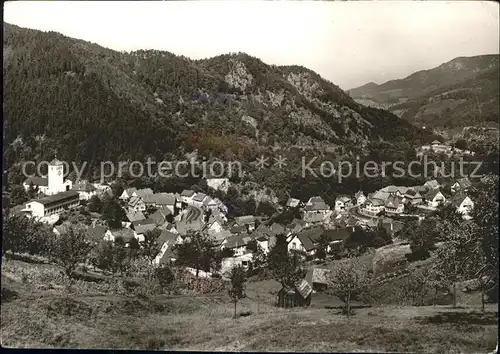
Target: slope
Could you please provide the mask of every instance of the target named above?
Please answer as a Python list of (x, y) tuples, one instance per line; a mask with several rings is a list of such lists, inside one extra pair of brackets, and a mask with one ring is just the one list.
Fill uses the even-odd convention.
[(197, 149), (204, 154), (223, 158), (228, 155), (247, 158), (261, 149), (278, 146), (284, 148), (294, 145), (308, 145), (354, 147), (366, 146), (370, 140), (390, 140), (398, 136), (408, 139), (416, 137), (414, 127), (385, 111), (364, 107), (356, 103), (342, 90), (310, 70), (298, 66), (286, 67), (271, 66), (244, 53), (228, 54), (202, 60), (193, 60), (164, 51), (144, 50), (128, 53), (113, 51), (85, 41), (69, 38), (54, 32), (42, 32), (4, 24), (4, 160), (7, 168), (22, 159), (49, 159), (57, 151), (60, 158), (69, 161), (88, 161), (90, 165), (103, 160), (143, 159), (147, 156), (162, 158), (168, 153), (178, 155)]
[(456, 126), (463, 126), (485, 122), (498, 120), (499, 89), (498, 82), (500, 68), (498, 55), (483, 55), (471, 57), (459, 57), (430, 70), (420, 71), (400, 80), (393, 80), (380, 85), (371, 83), (348, 91), (357, 102), (378, 107), (383, 107), (413, 123), (420, 125), (449, 127)]

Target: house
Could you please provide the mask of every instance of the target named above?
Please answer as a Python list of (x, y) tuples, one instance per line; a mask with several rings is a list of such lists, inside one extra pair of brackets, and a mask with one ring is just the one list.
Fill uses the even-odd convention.
[(38, 188), (38, 192), (45, 194), (47, 194), (46, 193), (48, 189), (48, 178), (42, 177), (29, 177), (23, 182), (23, 186), (27, 192), (32, 185), (33, 187), (34, 188)]
[(233, 267), (237, 266), (241, 266), (245, 269), (249, 269), (248, 268), (253, 259), (253, 254), (249, 252), (243, 254), (231, 257), (227, 257), (222, 260), (221, 265), (221, 274), (223, 274), (227, 278), (228, 274)]
[(104, 235), (104, 240), (107, 241), (115, 242), (119, 239), (121, 239), (127, 246), (131, 241), (131, 240), (135, 238), (134, 231), (128, 228), (123, 228), (121, 229), (107, 230)]
[(211, 213), (219, 212), (218, 205), (218, 204), (215, 200), (210, 197), (208, 197), (204, 199), (202, 207), (203, 209), (208, 211), (209, 210), (213, 212)]
[(149, 215), (149, 219), (153, 220), (157, 226), (160, 226), (164, 224), (168, 219), (173, 220), (172, 218), (172, 214), (169, 208), (159, 208), (153, 214)]
[(360, 208), (360, 212), (363, 214), (372, 216), (376, 216), (380, 214), (385, 208), (385, 202), (384, 200), (372, 197), (373, 198), (368, 198), (364, 205)]
[(349, 197), (343, 196), (344, 197), (340, 197), (335, 200), (335, 208), (334, 206), (335, 211), (339, 212), (343, 211), (352, 204), (351, 200)]
[(145, 211), (146, 210), (146, 206), (144, 202), (141, 197), (135, 196), (133, 196), (129, 199), (128, 204), (128, 208), (129, 212)]
[(214, 202), (217, 204), (218, 208), (219, 211), (225, 215), (227, 215), (228, 211), (228, 209), (226, 205), (219, 199), (217, 198), (213, 198)]
[(154, 220), (150, 219), (146, 219), (144, 220), (140, 220), (132, 222), (132, 227), (134, 231), (135, 236), (138, 240), (139, 242), (143, 242), (145, 238), (145, 234), (149, 231), (153, 231), (157, 226), (157, 225)]
[(251, 240), (252, 242), (252, 238), (247, 235), (235, 235), (230, 237), (229, 237), (224, 240), (221, 245), (221, 250), (224, 249), (229, 249), (233, 250), (235, 256), (239, 256), (245, 254), (243, 253), (247, 253), (247, 251), (246, 247)]
[(399, 196), (395, 194), (391, 194), (385, 203), (384, 208), (385, 208), (385, 212), (389, 214), (394, 214), (398, 215), (403, 213), (404, 209), (403, 197)]
[(98, 194), (98, 192), (96, 188), (91, 184), (86, 181), (82, 181), (75, 183), (72, 188), (72, 190), (78, 192), (80, 200), (88, 200), (93, 196)]
[(426, 182), (422, 185), (430, 190), (435, 190), (440, 188), (440, 184), (437, 182), (438, 181), (434, 179)]
[(308, 270), (305, 280), (312, 286), (313, 292), (320, 292), (326, 290), (328, 285), (328, 278), (330, 270), (322, 268), (312, 268)]
[(40, 218), (56, 214), (59, 214), (66, 209), (73, 208), (79, 205), (79, 194), (74, 191), (68, 191), (55, 194), (38, 199), (27, 202), (25, 210), (29, 211), (32, 216)]
[(107, 226), (93, 224), (93, 225), (88, 226), (87, 231), (87, 233), (88, 239), (95, 243), (97, 243), (101, 242), (104, 238), (104, 236), (108, 230)]
[(450, 188), (452, 193), (457, 193), (455, 192), (461, 191), (463, 192), (469, 190), (472, 185), (472, 184), (469, 178), (465, 177), (465, 178), (458, 179)]
[(128, 200), (132, 197), (137, 190), (135, 187), (130, 188), (124, 189), (124, 190), (119, 198), (119, 199), (127, 201)]
[(312, 287), (307, 280), (303, 279), (300, 281), (295, 282), (293, 286), (286, 286), (281, 288), (278, 293), (277, 298), (278, 296), (277, 303), (278, 307), (288, 308), (308, 306), (311, 304)]
[(209, 198), (206, 194), (202, 193), (197, 193), (193, 196), (192, 201), (192, 205), (198, 208), (203, 208), (205, 199), (207, 199)]
[(289, 198), (286, 203), (286, 207), (291, 208), (301, 207), (300, 206), (301, 203), (299, 199), (291, 198)]
[(470, 218), (470, 214), (472, 211), (474, 207), (474, 203), (471, 199), (470, 197), (463, 193), (456, 193), (450, 200), (451, 204), (456, 207), (457, 212), (463, 215), (463, 217), (467, 219)]
[(157, 193), (155, 194), (147, 194), (144, 196), (142, 198), (146, 207), (164, 208), (168, 208), (170, 210), (171, 214), (175, 214), (176, 200), (174, 193)]
[(159, 249), (159, 252), (153, 261), (155, 265), (165, 264), (169, 264), (171, 261), (175, 261), (175, 255), (173, 251), (174, 246), (183, 242), (182, 237), (178, 234), (173, 233), (165, 230), (160, 235), (156, 241)]
[(152, 189), (148, 188), (144, 188), (144, 189), (135, 190), (132, 194), (132, 196), (143, 198), (148, 195), (152, 195), (153, 193)]
[(137, 220), (142, 220), (146, 219), (145, 215), (140, 211), (131, 211), (133, 212), (128, 212), (126, 215), (127, 220), (130, 222), (139, 221)]
[(307, 255), (314, 255), (315, 251), (317, 247), (315, 243), (318, 241), (321, 235), (324, 231), (323, 227), (319, 226), (303, 230), (295, 235), (292, 235), (290, 240), (288, 243), (288, 250), (290, 251), (295, 250), (303, 252)]
[(245, 227), (248, 232), (254, 231), (255, 227), (255, 217), (252, 215), (247, 215), (245, 216), (236, 217), (234, 218), (235, 222), (235, 225), (241, 227)]
[(302, 217), (305, 222), (313, 223), (318, 222), (324, 221), (329, 219), (332, 213), (329, 206), (325, 203), (321, 197), (311, 197), (308, 202), (302, 211)]
[(422, 203), (423, 199), (422, 195), (417, 191), (414, 189), (408, 189), (404, 195), (404, 202), (407, 202), (413, 205), (416, 205)]
[(292, 234), (297, 233), (304, 229), (305, 228), (307, 224), (304, 220), (300, 219), (294, 218), (291, 223), (286, 226), (286, 230), (285, 232), (287, 237), (291, 235)]
[(223, 229), (222, 225), (216, 218), (212, 217), (211, 216), (207, 224), (205, 225), (204, 230), (210, 235), (216, 234), (221, 232)]
[[(347, 227), (343, 227), (332, 229), (328, 229), (323, 231), (322, 235), (319, 237), (326, 237), (329, 243), (327, 250), (328, 253), (335, 249), (339, 250), (343, 248), (344, 243), (355, 230), (355, 226), (349, 226)], [(317, 238), (312, 240), (315, 245), (320, 239)]]
[(309, 205), (313, 205), (315, 203), (325, 203), (323, 199), (319, 196), (317, 196), (309, 198), (308, 203), (307, 201), (306, 206)]
[(65, 233), (70, 229), (72, 224), (70, 222), (66, 221), (67, 222), (64, 222), (60, 225), (58, 225), (53, 228), (53, 232), (58, 236), (59, 236)]
[(429, 192), (424, 195), (424, 198), (430, 208), (436, 208), (440, 205), (445, 202), (446, 199), (442, 193), (438, 190), (430, 190)]
[(182, 202), (188, 205), (192, 205), (192, 201), (195, 194), (196, 193), (192, 190), (183, 190), (180, 195), (181, 199)]
[(362, 205), (366, 200), (367, 199), (363, 192), (361, 190), (357, 192), (354, 197), (356, 202), (356, 205)]
[(224, 191), (222, 192), (227, 192), (230, 184), (228, 178), (222, 177), (217, 177), (211, 176), (206, 178), (207, 186), (215, 190)]

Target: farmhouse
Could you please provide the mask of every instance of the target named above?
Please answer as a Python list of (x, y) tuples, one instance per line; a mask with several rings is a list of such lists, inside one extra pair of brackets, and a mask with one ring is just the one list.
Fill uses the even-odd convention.
[(147, 219), (146, 218), (142, 211), (133, 211), (126, 214), (126, 217), (129, 222), (133, 222), (135, 221)]
[(437, 180), (434, 179), (426, 182), (422, 185), (430, 190), (436, 190), (440, 188), (441, 187)]
[(97, 243), (101, 242), (104, 238), (104, 236), (108, 229), (106, 226), (98, 225), (89, 225), (87, 229), (87, 233), (88, 237), (92, 242)]
[(139, 242), (143, 242), (145, 237), (145, 234), (149, 231), (150, 231), (154, 230), (157, 226), (157, 225), (154, 220), (150, 219), (146, 219), (144, 220), (134, 221), (132, 224), (132, 228), (133, 228), (135, 236), (138, 240)]
[(132, 194), (132, 196), (143, 198), (148, 195), (152, 195), (153, 193), (152, 189), (148, 188), (143, 189), (135, 190)]
[(368, 215), (375, 216), (376, 216), (382, 212), (385, 208), (385, 204), (384, 200), (371, 197), (373, 198), (368, 198), (368, 199), (360, 209), (361, 212)]
[(142, 198), (146, 207), (167, 208), (169, 209), (171, 214), (174, 214), (175, 212), (176, 199), (174, 193), (158, 193), (154, 194), (148, 194), (143, 197)]

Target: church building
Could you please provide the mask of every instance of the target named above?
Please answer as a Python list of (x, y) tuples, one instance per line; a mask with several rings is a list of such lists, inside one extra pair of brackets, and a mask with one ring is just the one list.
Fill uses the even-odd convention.
[(68, 179), (64, 180), (64, 165), (61, 161), (56, 158), (48, 164), (48, 173), (47, 177), (30, 177), (23, 182), (23, 185), (26, 191), (28, 191), (31, 185), (38, 187), (38, 191), (46, 195), (54, 195), (58, 193), (68, 191), (72, 189), (72, 181)]

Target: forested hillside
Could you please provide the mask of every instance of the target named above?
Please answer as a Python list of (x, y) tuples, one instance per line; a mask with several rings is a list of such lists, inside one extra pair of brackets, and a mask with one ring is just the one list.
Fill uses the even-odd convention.
[(500, 72), (499, 55), (483, 55), (471, 57), (459, 57), (432, 69), (417, 72), (403, 79), (389, 81), (380, 85), (370, 83), (348, 91), (358, 102), (384, 108), (405, 119), (420, 126), (447, 127), (462, 127), (482, 123), (498, 122), (499, 116)]
[(308, 69), (296, 66), (279, 67), (267, 65), (258, 59), (242, 53), (222, 55), (204, 60), (194, 60), (162, 51), (116, 52), (85, 41), (69, 38), (57, 33), (36, 31), (6, 24), (4, 28), (4, 160), (7, 167), (23, 159), (48, 159), (57, 151), (59, 158), (70, 161), (88, 160), (90, 164), (103, 160), (145, 159), (147, 155), (162, 158), (168, 153), (179, 154), (197, 149), (208, 156), (250, 158), (260, 149), (271, 147), (286, 148), (293, 145), (306, 145), (361, 148), (371, 141), (402, 139), (431, 139), (426, 134), (388, 112), (365, 107), (358, 104), (339, 88)]

